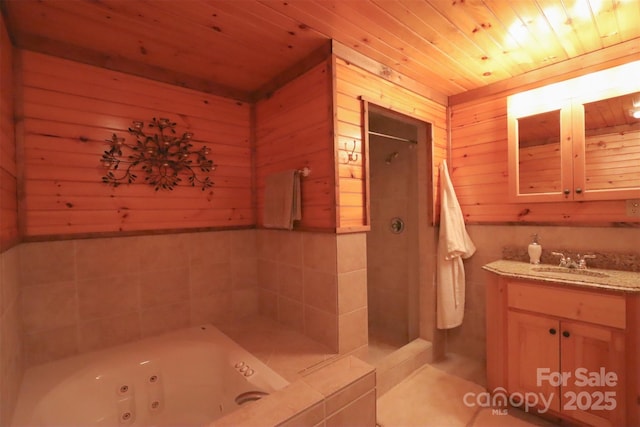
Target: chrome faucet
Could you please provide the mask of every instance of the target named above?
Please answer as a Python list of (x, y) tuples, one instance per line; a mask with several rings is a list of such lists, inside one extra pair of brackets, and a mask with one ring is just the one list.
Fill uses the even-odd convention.
[(565, 255), (559, 252), (552, 252), (552, 255), (561, 257), (560, 258), (559, 266), (568, 268), (573, 269), (587, 269), (586, 259), (594, 259), (597, 257), (594, 255), (587, 255), (581, 256), (579, 253), (577, 256), (578, 261), (577, 262), (573, 260), (569, 257), (565, 257)]
[(552, 252), (552, 255), (557, 256), (561, 257), (560, 258), (559, 266), (562, 267), (567, 267), (567, 260), (571, 260), (567, 258), (562, 253), (558, 252)]

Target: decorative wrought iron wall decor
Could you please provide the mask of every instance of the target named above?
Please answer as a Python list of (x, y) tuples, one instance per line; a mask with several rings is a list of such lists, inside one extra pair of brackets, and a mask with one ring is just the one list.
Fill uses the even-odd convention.
[(101, 180), (106, 183), (116, 187), (123, 183), (133, 183), (138, 176), (134, 173), (138, 166), (146, 175), (144, 179), (149, 184), (154, 186), (156, 191), (160, 189), (171, 190), (182, 182), (181, 175), (187, 175), (187, 180), (191, 186), (199, 185), (203, 191), (214, 184), (209, 176), (200, 177), (196, 171), (207, 173), (216, 169), (216, 165), (207, 156), (210, 152), (206, 146), (194, 151), (192, 141), (193, 133), (185, 132), (180, 136), (176, 136), (175, 123), (166, 118), (154, 119), (147, 125), (156, 131), (152, 134), (144, 133), (144, 123), (140, 121), (133, 121), (133, 127), (129, 128), (129, 133), (135, 136), (136, 140), (134, 144), (126, 144), (124, 138), (116, 136), (115, 132), (110, 140), (106, 140), (110, 145), (110, 149), (104, 152), (102, 156), (103, 165), (109, 170)]

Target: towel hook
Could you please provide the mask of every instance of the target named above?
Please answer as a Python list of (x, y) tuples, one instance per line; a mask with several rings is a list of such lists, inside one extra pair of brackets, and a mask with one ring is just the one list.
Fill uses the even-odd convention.
[[(347, 162), (344, 164), (348, 164), (351, 162), (356, 162), (358, 159), (358, 154), (355, 154), (356, 145), (356, 141), (354, 139), (353, 144), (353, 148), (350, 153), (346, 153), (348, 154)], [(347, 147), (347, 143), (345, 141), (344, 148), (345, 146), (345, 151), (349, 151)]]

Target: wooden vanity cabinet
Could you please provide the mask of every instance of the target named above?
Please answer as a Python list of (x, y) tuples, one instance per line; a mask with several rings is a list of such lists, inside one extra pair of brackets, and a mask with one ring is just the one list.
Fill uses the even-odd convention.
[(580, 424), (596, 426), (622, 426), (639, 425), (640, 392), (638, 388), (640, 381), (637, 365), (639, 337), (638, 324), (638, 298), (635, 294), (587, 289), (561, 284), (553, 284), (491, 275), (487, 290), (487, 388), (490, 393), (502, 386), (511, 397), (524, 397), (543, 396), (551, 402), (545, 415), (555, 416)]

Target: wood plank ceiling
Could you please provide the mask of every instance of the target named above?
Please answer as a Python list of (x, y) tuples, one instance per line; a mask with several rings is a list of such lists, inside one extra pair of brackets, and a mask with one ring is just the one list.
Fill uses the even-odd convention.
[(632, 54), (640, 51), (640, 0), (56, 0), (0, 0), (9, 32), (16, 46), (240, 99), (248, 99), (276, 80), (282, 72), (327, 47), (330, 39), (387, 67), (445, 96), (456, 95), (573, 58), (615, 46)]

